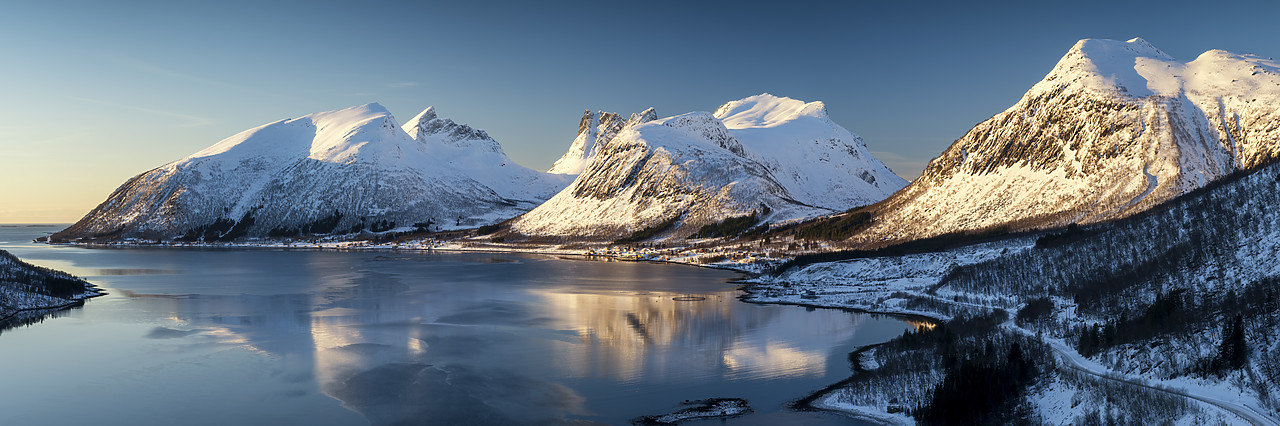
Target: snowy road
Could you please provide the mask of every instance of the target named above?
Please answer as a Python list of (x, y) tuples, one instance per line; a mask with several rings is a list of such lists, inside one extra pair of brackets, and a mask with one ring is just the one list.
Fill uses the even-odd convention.
[[(1230, 401), (1189, 393), (1185, 390), (1154, 386), (1132, 379), (1112, 375), (1110, 371), (1102, 367), (1090, 364), (1073, 349), (1059, 341), (1051, 340), (1045, 340), (1062, 361), (1066, 367), (1100, 378), (1189, 398), (1209, 404), (1234, 414), (1251, 424), (1262, 426), (1280, 426), (1279, 421), (1246, 405)], [(1024, 329), (1008, 324), (1010, 328), (1026, 334), (1035, 334)]]

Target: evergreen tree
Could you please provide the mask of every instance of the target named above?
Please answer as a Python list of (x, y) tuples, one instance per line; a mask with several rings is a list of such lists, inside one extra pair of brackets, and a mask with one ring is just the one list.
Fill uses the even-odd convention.
[(1242, 316), (1237, 313), (1232, 320), (1224, 323), (1223, 332), (1223, 339), (1219, 347), (1219, 351), (1218, 358), (1220, 369), (1227, 369), (1234, 370), (1243, 367), (1247, 361), (1247, 347), (1244, 339), (1243, 322)]

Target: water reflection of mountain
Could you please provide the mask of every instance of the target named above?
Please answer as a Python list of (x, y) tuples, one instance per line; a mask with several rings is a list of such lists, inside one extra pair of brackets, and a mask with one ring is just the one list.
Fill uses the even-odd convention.
[[(464, 266), (443, 262), (398, 262), (369, 257), (364, 263), (343, 266), (311, 260), (285, 265), (281, 268), (324, 268), (347, 273), (340, 280), (317, 277), (315, 286), (281, 285), (280, 289), (307, 291), (269, 295), (168, 295), (121, 293), (148, 311), (170, 313), (173, 324), (152, 330), (151, 338), (186, 339), (202, 336), (269, 355), (281, 380), (333, 397), (378, 425), (428, 419), (435, 423), (547, 423), (588, 414), (581, 391), (568, 387), (576, 380), (640, 383), (823, 376), (833, 343), (854, 337), (863, 317), (836, 312), (808, 312), (798, 308), (766, 309), (736, 301), (737, 291), (716, 285), (694, 294), (645, 290), (651, 281), (685, 279), (654, 275), (662, 269), (613, 264), (585, 265), (580, 262), (474, 262)], [(522, 276), (557, 277), (554, 284)], [(291, 278), (312, 276), (291, 271)], [(580, 270), (602, 267), (604, 271)]]
[(488, 350), (492, 342), (504, 340), (488, 329), (462, 330), (475, 327), (434, 324), (423, 319), (440, 316), (442, 304), (412, 296), (414, 291), (389, 274), (366, 273), (349, 286), (322, 288), (311, 294), (251, 295), (161, 295), (127, 294), (134, 302), (146, 306), (146, 310), (172, 313), (173, 327), (155, 327), (147, 338), (180, 338), (195, 334), (214, 338), (221, 344), (238, 346), (269, 355), (277, 363), (273, 373), (285, 381), (307, 384), (311, 389), (339, 399), (347, 408), (365, 415), (373, 424), (394, 424), (430, 418), (443, 424), (509, 424), (553, 422), (567, 414), (582, 414), (582, 398), (565, 386), (489, 363), (471, 364), (463, 362), (469, 353)]
[[(612, 294), (570, 293), (552, 290), (537, 292), (545, 300), (548, 311), (559, 313), (560, 325), (575, 331), (582, 344), (567, 348), (555, 358), (560, 366), (573, 377), (609, 376), (621, 381), (655, 381), (688, 380), (708, 376), (731, 377), (773, 377), (818, 376), (824, 375), (830, 342), (846, 340), (856, 332), (862, 316), (852, 316), (852, 322), (811, 321), (816, 316), (801, 309), (762, 309), (737, 301), (733, 291), (708, 294), (700, 301), (680, 300), (682, 293), (655, 293), (633, 296), (620, 296)], [(806, 347), (800, 345), (806, 338), (820, 341)]]

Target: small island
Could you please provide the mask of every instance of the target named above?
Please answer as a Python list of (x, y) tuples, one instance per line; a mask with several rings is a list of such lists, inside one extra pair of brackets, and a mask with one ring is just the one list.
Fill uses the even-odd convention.
[(675, 412), (661, 415), (644, 416), (633, 420), (632, 423), (638, 425), (674, 425), (684, 421), (718, 418), (725, 419), (744, 415), (753, 412), (746, 400), (739, 398), (712, 398), (702, 400), (686, 401), (680, 405), (684, 408)]

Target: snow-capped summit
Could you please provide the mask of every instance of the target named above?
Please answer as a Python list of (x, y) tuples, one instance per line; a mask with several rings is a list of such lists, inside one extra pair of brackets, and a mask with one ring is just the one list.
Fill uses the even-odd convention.
[(192, 155), (134, 177), (76, 224), (54, 236), (54, 240), (85, 238), (118, 239), (131, 238), (224, 240), (245, 236), (345, 233), (366, 230), (381, 230), (429, 223), (435, 228), (467, 227), (499, 221), (519, 214), (554, 194), (568, 182), (564, 177), (535, 172), (511, 162), (487, 133), (437, 117), (434, 108), (428, 108), (403, 130), (385, 108), (375, 103), (270, 123), (238, 133)]
[(388, 111), (378, 103), (371, 103), (341, 110), (318, 113), (301, 118), (281, 120), (238, 133), (179, 161), (187, 163), (195, 163), (207, 158), (217, 157), (217, 162), (268, 161), (302, 156), (317, 161), (333, 163), (353, 162), (357, 153), (362, 149), (374, 149), (383, 147), (363, 147), (371, 141), (384, 141), (392, 145), (405, 142), (394, 137), (398, 126)]
[(822, 101), (806, 102), (766, 93), (723, 104), (714, 114), (741, 143), (752, 159), (766, 166), (775, 178), (788, 189), (791, 196), (802, 203), (838, 211), (880, 200), (907, 184), (905, 180), (895, 174), (881, 162), (873, 157), (862, 139), (831, 120)]
[(633, 116), (620, 126), (617, 114), (586, 112), (579, 128), (579, 136), (554, 170), (574, 170), (566, 166), (572, 161), (579, 165), (577, 179), (551, 200), (513, 221), (513, 230), (530, 235), (617, 237), (648, 227), (671, 224), (664, 236), (689, 236), (701, 226), (735, 216), (756, 215), (763, 221), (782, 221), (830, 213), (876, 202), (905, 185), (904, 181), (871, 156), (862, 141), (828, 119), (821, 102), (808, 103), (764, 94), (724, 104), (716, 113), (696, 112), (658, 119), (651, 109)]
[(869, 242), (905, 240), (951, 232), (1004, 226), (1021, 229), (1095, 222), (1132, 215), (1237, 170), (1253, 169), (1280, 154), (1280, 74), (1280, 65), (1268, 59), (1213, 50), (1191, 61), (1178, 61), (1140, 38), (1124, 41), (1087, 39), (1077, 42), (1047, 75), (1010, 108), (977, 125), (929, 164), (921, 177), (905, 189), (876, 207), (880, 219), (858, 238)]

